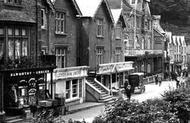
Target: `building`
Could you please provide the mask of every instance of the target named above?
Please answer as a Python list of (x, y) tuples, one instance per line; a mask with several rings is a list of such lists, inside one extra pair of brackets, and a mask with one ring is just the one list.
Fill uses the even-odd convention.
[[(49, 99), (53, 98), (53, 94), (52, 90), (53, 86), (53, 82), (52, 78), (53, 74), (53, 70), (55, 66), (54, 62), (48, 60), (47, 58), (52, 59), (56, 58), (54, 56), (44, 55), (39, 54), (41, 50), (40, 43), (40, 38), (38, 32), (40, 32), (41, 28), (39, 24), (38, 16), (40, 16), (41, 6), (42, 3), (40, 1), (26, 0), (19, 0), (15, 1), (11, 0), (0, 0), (0, 26), (1, 60), (1, 65), (0, 74), (1, 80), (0, 91), (1, 89), (0, 98), (0, 115), (1, 123), (5, 115), (17, 115), (21, 114), (23, 109), (28, 108), (32, 104), (38, 105), (41, 100)], [(47, 8), (51, 8), (50, 0), (43, 0), (44, 4)], [(48, 73), (50, 75), (49, 80), (50, 88), (47, 88), (47, 78)]]
[[(123, 11), (126, 19), (126, 23), (128, 23), (128, 27), (130, 27), (126, 29), (124, 36), (125, 35), (124, 39), (125, 43), (125, 61), (133, 61), (134, 65), (135, 71), (140, 72), (144, 72), (147, 79), (147, 82), (153, 82), (154, 80), (154, 76), (158, 74), (162, 75), (162, 70), (161, 72), (162, 66), (162, 59), (161, 50), (159, 49), (153, 49), (157, 46), (154, 43), (154, 35), (153, 22), (153, 18), (150, 11), (149, 5), (149, 1), (143, 0), (137, 0), (139, 1), (133, 0), (123, 0)], [(158, 65), (159, 69), (158, 71), (157, 66), (159, 63), (159, 67)], [(161, 61), (157, 62), (158, 58)]]
[(78, 60), (80, 47), (79, 46), (79, 41), (78, 39), (80, 34), (79, 29), (79, 20), (78, 15), (81, 15), (81, 11), (78, 9), (77, 4), (74, 0), (55, 0), (54, 2), (53, 0), (53, 5), (54, 11), (51, 13), (46, 10), (48, 9), (41, 9), (42, 14), (43, 18), (41, 19), (45, 20), (41, 22), (45, 23), (41, 26), (42, 30), (41, 35), (41, 40), (42, 52), (45, 54), (54, 55), (56, 56), (55, 60), (57, 68), (54, 71), (53, 77), (54, 85), (53, 91), (55, 96), (61, 98), (65, 97), (65, 105), (68, 106), (83, 103), (85, 100), (85, 84), (87, 73), (88, 67), (86, 66), (80, 66), (80, 64)]
[(153, 30), (154, 36), (153, 49), (154, 49), (153, 51), (156, 56), (154, 59), (154, 71), (156, 74), (161, 73), (165, 73), (165, 77), (167, 76), (168, 78), (169, 70), (169, 65), (167, 61), (167, 54), (165, 46), (166, 44), (166, 39), (165, 32), (162, 28), (160, 24), (160, 22), (161, 16), (159, 15), (154, 15), (152, 16), (153, 18)]
[[(86, 89), (87, 101), (99, 101), (106, 102), (112, 99), (110, 96), (113, 87), (118, 89), (125, 79), (124, 72), (132, 69), (132, 62), (124, 62), (123, 53), (123, 44), (122, 31), (125, 26), (124, 20), (122, 16), (121, 10), (112, 11), (116, 12), (114, 18), (110, 8), (107, 0), (96, 0), (92, 1), (84, 0), (75, 0), (80, 9), (82, 14), (78, 16), (80, 19), (81, 24), (79, 42), (80, 51), (79, 52), (79, 60), (81, 65), (85, 65), (89, 66), (89, 76), (86, 83)], [(118, 31), (116, 35), (116, 30)]]

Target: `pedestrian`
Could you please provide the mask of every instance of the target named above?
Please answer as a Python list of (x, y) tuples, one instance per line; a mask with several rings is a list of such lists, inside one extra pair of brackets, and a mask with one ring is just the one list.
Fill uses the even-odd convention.
[(156, 75), (155, 78), (155, 83), (157, 86), (158, 82), (158, 75)]
[(161, 76), (158, 77), (159, 86), (161, 86), (162, 80)]
[(175, 78), (176, 84), (176, 88), (179, 88), (180, 84), (180, 82), (177, 77)]
[(126, 89), (125, 87), (125, 92), (128, 99), (129, 102), (131, 98), (132, 88), (131, 90), (131, 85), (128, 85)]

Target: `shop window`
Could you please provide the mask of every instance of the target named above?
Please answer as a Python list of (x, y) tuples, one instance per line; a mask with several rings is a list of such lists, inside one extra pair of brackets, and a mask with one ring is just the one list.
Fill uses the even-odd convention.
[(0, 61), (3, 57), (4, 51), (4, 38), (5, 40), (4, 33), (4, 29), (0, 27)]
[(47, 23), (47, 19), (45, 11), (45, 9), (41, 9), (41, 28), (44, 29), (46, 28)]
[(66, 99), (69, 99), (71, 96), (71, 88), (70, 81), (66, 81)]
[(56, 66), (59, 68), (65, 68), (66, 66), (66, 53), (67, 49), (65, 48), (56, 48)]
[(96, 52), (97, 64), (102, 64), (104, 59), (103, 54), (104, 56), (104, 48), (102, 47), (98, 47)]
[(72, 83), (72, 97), (77, 97), (78, 95), (78, 84), (77, 80), (73, 80)]
[(66, 81), (66, 99), (71, 99), (79, 97), (79, 80), (77, 79), (72, 80)]
[(55, 33), (58, 34), (65, 34), (66, 32), (66, 13), (62, 12), (56, 12), (55, 25)]
[(27, 51), (28, 37), (27, 30), (24, 28), (9, 28), (7, 29), (8, 37), (8, 54), (9, 58), (13, 60), (14, 59), (19, 59), (21, 57), (27, 56), (28, 52)]
[(121, 39), (122, 30), (121, 27), (122, 29), (121, 23), (120, 21), (116, 26), (115, 31), (116, 39)]
[(103, 37), (103, 30), (104, 28), (103, 19), (99, 19), (101, 18), (97, 19), (97, 36), (99, 37)]

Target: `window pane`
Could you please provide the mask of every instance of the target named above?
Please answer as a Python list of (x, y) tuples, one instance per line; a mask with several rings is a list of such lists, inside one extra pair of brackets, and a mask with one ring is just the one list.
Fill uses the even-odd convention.
[(14, 51), (14, 43), (12, 39), (9, 39), (8, 42), (8, 55), (10, 59), (13, 59), (14, 57), (14, 53), (13, 55)]
[(3, 38), (0, 38), (0, 59), (2, 59), (4, 50), (4, 42)]
[(9, 28), (8, 31), (8, 35), (13, 35), (13, 30)]
[(4, 29), (2, 28), (0, 28), (0, 35), (3, 35), (4, 33)]
[(70, 85), (70, 81), (66, 81), (66, 99), (69, 99), (71, 94), (69, 93), (71, 93), (70, 88), (71, 88)]
[(23, 40), (22, 45), (22, 56), (27, 56), (27, 40)]
[(19, 34), (19, 29), (15, 29), (15, 36), (18, 36)]
[(26, 29), (22, 29), (22, 36), (26, 36)]
[(19, 40), (17, 39), (15, 42), (15, 57), (16, 59), (20, 57), (21, 55), (20, 50), (21, 52), (21, 45)]
[(77, 97), (78, 95), (78, 81), (77, 80), (73, 80), (72, 83), (72, 93), (73, 91), (72, 97)]

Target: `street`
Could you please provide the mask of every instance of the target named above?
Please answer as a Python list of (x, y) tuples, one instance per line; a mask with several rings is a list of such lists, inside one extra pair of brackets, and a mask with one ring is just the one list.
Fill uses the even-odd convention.
[[(149, 84), (144, 86), (146, 86), (146, 90), (145, 93), (141, 94), (136, 94), (132, 95), (132, 100), (134, 99), (139, 101), (140, 102), (144, 101), (148, 99), (161, 98), (161, 94), (165, 93), (163, 92), (170, 89), (171, 87), (171, 89), (176, 88), (176, 84), (175, 81), (163, 81), (161, 86), (157, 85), (154, 84), (156, 83), (153, 83)], [(62, 117), (65, 121), (68, 121), (70, 118), (74, 120), (81, 121), (82, 121), (84, 118), (86, 122), (91, 123), (92, 123), (92, 122), (94, 118), (95, 117), (104, 113), (104, 106), (100, 106), (98, 107), (92, 108), (85, 110), (77, 112), (72, 114), (66, 115)]]

